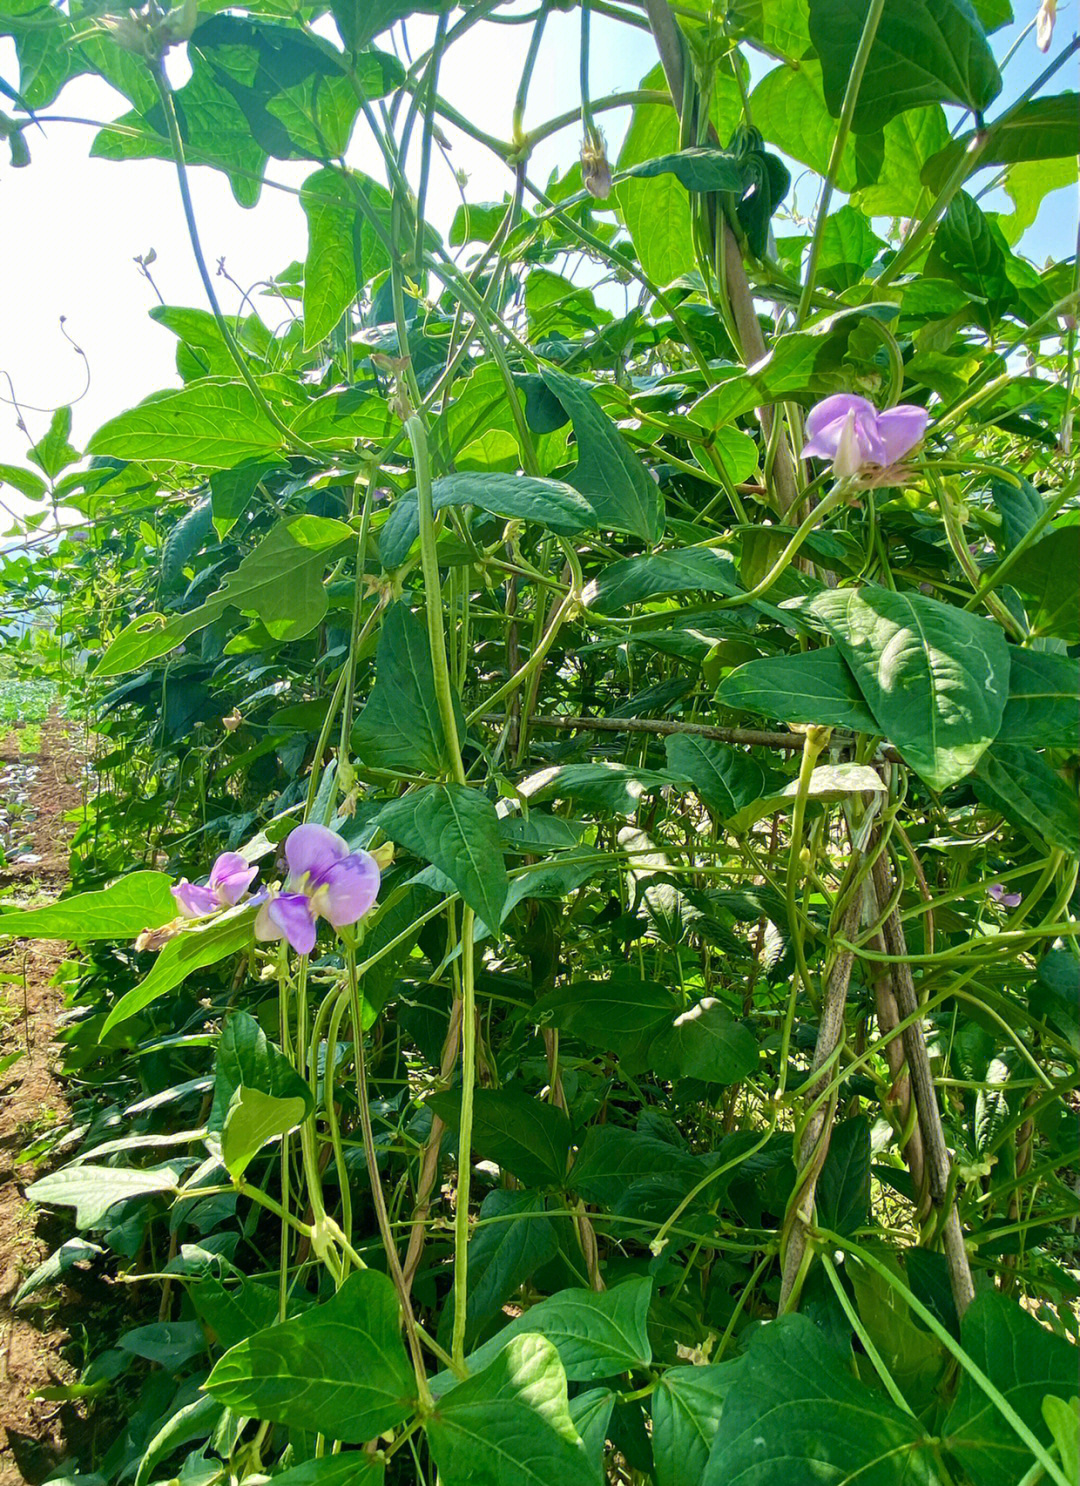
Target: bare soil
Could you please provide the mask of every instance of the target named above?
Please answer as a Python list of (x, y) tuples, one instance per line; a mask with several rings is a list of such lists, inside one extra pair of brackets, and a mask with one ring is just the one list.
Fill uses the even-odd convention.
[[(43, 1482), (77, 1457), (86, 1426), (79, 1404), (34, 1398), (36, 1392), (72, 1383), (78, 1374), (69, 1354), (78, 1311), (77, 1282), (61, 1291), (45, 1291), (31, 1303), (13, 1309), (12, 1300), (23, 1278), (69, 1234), (61, 1220), (26, 1203), (23, 1190), (48, 1167), (19, 1157), (43, 1130), (68, 1122), (68, 1111), (56, 1070), (55, 1029), (64, 994), (53, 982), (67, 952), (64, 943), (4, 940), (0, 943), (0, 1058), (18, 1050), (23, 1054), (0, 1080), (0, 1486)], [(0, 899), (4, 908), (38, 906), (58, 896), (67, 884), (67, 840), (75, 827), (63, 817), (81, 803), (85, 752), (75, 731), (53, 716), (42, 726), (40, 753), (21, 752), (17, 726), (0, 739), (0, 789), (26, 794), (24, 823), (18, 829), (20, 851), (32, 860), (10, 862), (0, 870)]]

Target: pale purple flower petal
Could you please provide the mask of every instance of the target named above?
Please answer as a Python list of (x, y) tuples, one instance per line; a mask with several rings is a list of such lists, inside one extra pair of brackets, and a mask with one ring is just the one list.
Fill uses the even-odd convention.
[(817, 403), (810, 411), (806, 420), (806, 430), (811, 439), (815, 439), (827, 427), (833, 424), (842, 425), (848, 414), (853, 411), (872, 420), (876, 415), (876, 410), (867, 398), (851, 394), (834, 394)]
[(355, 923), (369, 911), (376, 899), (380, 884), (380, 872), (374, 858), (365, 851), (359, 851), (344, 858), (330, 867), (310, 897), (312, 911), (324, 917), (336, 928)]
[[(281, 932), (273, 937), (284, 936), (292, 948), (299, 954), (308, 955), (314, 947), (316, 939), (316, 924), (309, 899), (304, 894), (280, 893), (273, 897), (265, 907), (269, 918)], [(264, 910), (260, 909), (260, 918)]]
[(305, 874), (311, 874), (313, 879), (321, 880), (323, 875), (331, 866), (349, 855), (348, 845), (340, 836), (321, 825), (310, 823), (296, 827), (287, 838), (285, 852), (291, 876), (299, 883)]
[(929, 412), (914, 405), (902, 404), (877, 415), (876, 422), (877, 430), (884, 445), (886, 457), (883, 463), (890, 465), (899, 461), (923, 440), (929, 421)]
[(1015, 907), (1020, 905), (1022, 901), (1022, 893), (1008, 892), (1002, 883), (993, 883), (987, 889), (988, 895), (996, 902), (1005, 907)]
[(219, 855), (210, 873), (209, 886), (222, 906), (234, 906), (247, 890), (259, 871), (258, 866), (250, 866), (240, 854), (235, 852), (226, 852)]
[(208, 887), (193, 884), (184, 878), (170, 889), (184, 916), (192, 918), (200, 917), (213, 912), (221, 906), (214, 892)]

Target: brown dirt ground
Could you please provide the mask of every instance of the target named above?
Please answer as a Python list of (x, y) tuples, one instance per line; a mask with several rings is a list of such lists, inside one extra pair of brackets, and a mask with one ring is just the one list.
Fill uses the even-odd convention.
[[(64, 1124), (69, 1116), (55, 1068), (54, 1030), (63, 1002), (62, 991), (52, 984), (65, 955), (66, 945), (50, 941), (15, 941), (0, 948), (0, 1056), (20, 1049), (24, 1054), (0, 1080), (0, 1486), (43, 1482), (76, 1454), (83, 1420), (78, 1405), (31, 1398), (34, 1391), (72, 1382), (77, 1372), (64, 1355), (79, 1298), (72, 1292), (43, 1292), (45, 1304), (12, 1309), (11, 1300), (21, 1281), (68, 1233), (53, 1215), (35, 1210), (23, 1197), (24, 1188), (47, 1167), (17, 1160), (26, 1146), (49, 1122)], [(81, 803), (84, 753), (76, 731), (54, 716), (42, 726), (40, 754), (21, 753), (16, 728), (0, 740), (0, 766), (13, 763), (38, 765), (37, 777), (27, 785), (34, 817), (27, 833), (37, 863), (13, 864), (0, 871), (0, 897), (6, 906), (43, 902), (57, 895), (67, 883), (67, 840), (74, 828), (63, 816)]]

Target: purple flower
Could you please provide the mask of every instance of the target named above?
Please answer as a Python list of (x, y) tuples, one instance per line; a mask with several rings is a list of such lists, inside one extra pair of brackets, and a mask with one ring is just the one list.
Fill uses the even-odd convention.
[(1005, 907), (1017, 907), (1022, 901), (1022, 893), (1007, 892), (1002, 883), (994, 883), (989, 885), (987, 891), (989, 897), (999, 904)]
[(224, 852), (216, 858), (206, 886), (192, 884), (184, 877), (171, 890), (184, 916), (193, 918), (205, 916), (222, 908), (235, 905), (243, 896), (258, 873), (258, 867), (249, 865), (238, 852)]
[(380, 870), (374, 857), (366, 851), (350, 852), (346, 842), (337, 834), (318, 824), (303, 824), (292, 831), (285, 843), (289, 874), (284, 891), (273, 893), (259, 909), (255, 926), (256, 937), (264, 940), (285, 938), (298, 954), (309, 954), (315, 945), (317, 918), (324, 917), (336, 928), (353, 924), (371, 910), (380, 886)]
[(824, 399), (811, 410), (806, 421), (808, 439), (801, 456), (831, 460), (836, 477), (843, 479), (857, 475), (867, 466), (892, 467), (919, 444), (924, 437), (929, 420), (927, 411), (914, 405), (901, 404), (880, 414), (866, 398), (847, 394), (837, 394)]

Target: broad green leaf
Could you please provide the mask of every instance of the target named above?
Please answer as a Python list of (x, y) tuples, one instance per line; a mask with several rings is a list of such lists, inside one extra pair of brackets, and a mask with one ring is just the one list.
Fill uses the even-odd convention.
[[(812, 50), (808, 26), (808, 0), (737, 0), (728, 13), (727, 23), (735, 32), (761, 47), (765, 52), (786, 60), (800, 61)], [(697, 7), (708, 15), (708, 5), (700, 0)]]
[(333, 331), (356, 296), (358, 285), (363, 282), (362, 216), (350, 195), (347, 182), (338, 167), (325, 167), (308, 177), (301, 189), (300, 202), (307, 218), (308, 247), (304, 270), (304, 344), (306, 350), (315, 346)]
[(478, 790), (455, 784), (429, 786), (392, 802), (381, 810), (377, 822), (385, 835), (435, 866), (452, 882), (466, 904), (492, 929), (500, 924), (508, 885), (498, 821), (493, 804)]
[(1077, 720), (1080, 713), (1080, 661), (1067, 656), (1015, 648), (1011, 650), (1009, 695), (996, 741), (997, 745), (1074, 748), (1077, 740)]
[(615, 974), (610, 980), (597, 982), (573, 982), (550, 991), (537, 1001), (533, 1014), (540, 1025), (550, 1024), (596, 1049), (612, 1050), (620, 1054), (633, 1050), (669, 1025), (676, 1009), (676, 1003), (670, 991), (662, 985)]
[(111, 643), (93, 673), (100, 678), (128, 673), (173, 650), (192, 634), (216, 621), (230, 607), (256, 614), (273, 638), (282, 641), (300, 638), (316, 627), (326, 612), (328, 602), (322, 579), (327, 563), (353, 540), (349, 527), (333, 519), (304, 515), (279, 523), (227, 578), (219, 590), (202, 606), (169, 619), (159, 614), (145, 614), (132, 621)]
[(1019, 243), (1024, 234), (1035, 222), (1045, 197), (1054, 191), (1077, 185), (1077, 162), (1075, 156), (1065, 159), (1042, 161), (1020, 162), (1009, 167), (1002, 187), (1014, 203), (1014, 210), (1010, 215), (998, 215), (998, 226), (1007, 242), (1014, 247)]
[(206, 1126), (212, 1132), (220, 1132), (224, 1127), (234, 1094), (239, 1089), (256, 1090), (281, 1100), (300, 1100), (304, 1107), (303, 1114), (308, 1115), (314, 1107), (310, 1087), (277, 1046), (271, 1043), (255, 1018), (245, 1011), (233, 1011), (228, 1018), (218, 1042), (212, 1103)]
[(733, 596), (740, 588), (735, 562), (731, 555), (721, 549), (692, 548), (659, 552), (611, 563), (584, 588), (583, 597), (587, 606), (605, 614), (664, 595), (691, 591)]
[(241, 905), (202, 925), (185, 929), (168, 941), (158, 955), (155, 965), (143, 981), (125, 994), (111, 1010), (102, 1029), (103, 1036), (179, 985), (195, 971), (217, 963), (248, 947), (252, 941), (254, 910), (249, 906)]
[[(939, 1340), (914, 1318), (904, 1297), (879, 1274), (865, 1266), (852, 1265), (850, 1277), (859, 1315), (871, 1339), (905, 1398), (919, 1415), (935, 1403), (935, 1391), (940, 1385), (948, 1356)], [(901, 1278), (901, 1271), (894, 1255), (886, 1251), (881, 1257), (893, 1274)], [(873, 1375), (867, 1370), (865, 1375), (869, 1381)]]
[(763, 658), (743, 665), (722, 680), (716, 695), (718, 701), (727, 706), (761, 714), (784, 722), (836, 726), (856, 732), (873, 733), (877, 731), (876, 720), (864, 701), (851, 671), (836, 647), (789, 655)]
[(652, 178), (667, 174), (673, 175), (688, 191), (737, 193), (740, 197), (747, 186), (745, 169), (738, 156), (715, 146), (698, 146), (655, 157), (630, 166), (625, 173), (632, 178)]
[(478, 1222), (468, 1248), (468, 1292), (466, 1345), (471, 1346), (479, 1333), (496, 1315), (512, 1294), (530, 1279), (537, 1269), (556, 1256), (558, 1242), (552, 1222), (547, 1219), (544, 1198), (536, 1192), (495, 1190), (487, 1194), (481, 1205)]
[(52, 480), (66, 467), (82, 457), (69, 440), (72, 422), (71, 407), (60, 407), (53, 413), (49, 430), (44, 438), (30, 448), (27, 455)]
[[(972, 169), (1015, 164), (1021, 162), (1042, 162), (1076, 156), (1080, 143), (1077, 116), (1077, 94), (1071, 92), (1030, 99), (989, 131), (989, 142), (979, 155)], [(923, 182), (935, 192), (940, 191), (962, 158), (971, 150), (976, 135), (973, 131), (960, 136), (929, 159), (921, 171)]]
[[(587, 499), (572, 486), (562, 481), (499, 472), (454, 474), (437, 479), (432, 484), (432, 503), (436, 513), (445, 508), (473, 505), (502, 518), (530, 521), (564, 535), (572, 535), (596, 525), (596, 514)], [(403, 563), (419, 533), (419, 514), (415, 492), (409, 492), (396, 501), (379, 535), (379, 553), (384, 568), (391, 569)]]
[(375, 1269), (354, 1272), (329, 1300), (293, 1319), (265, 1329), (232, 1348), (216, 1365), (203, 1387), (235, 1412), (359, 1444), (405, 1421), (415, 1408), (415, 1380), (401, 1341), (398, 1300), (390, 1279)]
[(979, 760), (973, 782), (977, 796), (1015, 824), (1028, 828), (1038, 840), (1074, 856), (1080, 843), (1080, 807), (1074, 785), (1069, 784), (1032, 748), (995, 745)]
[[(652, 180), (623, 179), (614, 191), (620, 217), (635, 246), (644, 273), (661, 287), (695, 268), (690, 198), (684, 188), (671, 173)], [(617, 162), (620, 173), (644, 161), (671, 155), (679, 148), (679, 122), (674, 108), (667, 103), (636, 104)], [(667, 84), (659, 65), (641, 83), (643, 89), (665, 89)]]
[[(206, 1340), (201, 1326), (195, 1321), (158, 1322), (136, 1327), (124, 1333), (116, 1343), (120, 1349), (172, 1371), (206, 1350)], [(221, 1405), (214, 1405), (219, 1411)]]
[(380, 1454), (371, 1455), (359, 1450), (348, 1450), (335, 1454), (330, 1454), (308, 1460), (274, 1475), (275, 1486), (339, 1486), (381, 1486), (385, 1478), (386, 1461)]
[[(178, 372), (185, 382), (200, 381), (210, 376), (228, 379), (235, 378), (237, 368), (231, 351), (213, 314), (208, 311), (171, 306), (156, 306), (149, 312), (152, 319), (179, 337), (176, 355)], [(269, 369), (266, 358), (274, 340), (257, 316), (227, 316), (226, 323), (251, 364), (253, 357), (263, 362), (262, 370)]]
[(586, 1453), (592, 1463), (595, 1481), (603, 1481), (604, 1452), (616, 1398), (616, 1394), (609, 1387), (600, 1387), (579, 1392), (570, 1401), (569, 1408), (572, 1421), (582, 1439)]
[(415, 13), (436, 14), (449, 8), (448, 0), (334, 0), (331, 10), (342, 39), (349, 50), (358, 52), (378, 36), (389, 29), (397, 22)]
[(571, 1418), (567, 1400), (567, 1378), (552, 1340), (541, 1334), (523, 1334), (511, 1339), (487, 1365), (439, 1399), (436, 1410), (424, 1423), (431, 1451), (444, 1486), (553, 1486), (596, 1486), (595, 1472)]
[(101, 1166), (88, 1163), (67, 1167), (43, 1177), (26, 1188), (26, 1196), (30, 1201), (59, 1206), (69, 1206), (75, 1209), (74, 1223), (80, 1229), (99, 1227), (112, 1207), (133, 1198), (177, 1191), (178, 1170), (167, 1165), (145, 1170)]
[(542, 769), (522, 782), (518, 791), (526, 800), (538, 802), (553, 799), (578, 801), (586, 808), (626, 815), (633, 814), (643, 793), (671, 784), (667, 772), (629, 767), (615, 762), (599, 762), (594, 764), (570, 764)]
[(1006, 552), (1011, 551), (1023, 538), (1045, 511), (1045, 503), (1042, 496), (1029, 481), (1020, 476), (1015, 476), (1010, 480), (994, 477), (989, 483), (992, 500), (1001, 517), (1001, 542), (997, 544)]
[(950, 279), (968, 294), (985, 301), (991, 316), (998, 316), (1014, 297), (1014, 291), (1008, 272), (1008, 252), (989, 220), (971, 196), (961, 191), (952, 199), (935, 235), (927, 270), (933, 275)]
[(738, 1361), (718, 1364), (667, 1368), (661, 1376), (651, 1399), (653, 1456), (655, 1463), (656, 1486), (700, 1486), (707, 1461), (719, 1428), (725, 1399), (739, 1371)]
[(825, 287), (838, 291), (842, 291), (861, 281), (865, 271), (885, 245), (872, 230), (866, 218), (851, 205), (845, 205), (828, 217), (822, 235), (819, 262), (818, 282)]
[(299, 1125), (308, 1111), (309, 1101), (298, 1097), (281, 1098), (241, 1085), (234, 1091), (225, 1119), (221, 1137), (222, 1160), (233, 1179), (238, 1180), (257, 1153), (269, 1142), (278, 1138)]
[(916, 593), (866, 587), (825, 592), (792, 603), (811, 626), (830, 635), (848, 664), (880, 729), (933, 790), (942, 790), (970, 773), (998, 732), (1008, 691), (1009, 649), (999, 627), (972, 614)]
[(1072, 643), (1080, 641), (1080, 526), (1072, 525), (1050, 532), (1022, 554), (1009, 572), (1008, 581), (1024, 597), (1034, 635), (1054, 636)]
[(101, 891), (82, 893), (43, 908), (18, 910), (0, 915), (0, 933), (29, 938), (51, 938), (83, 942), (92, 940), (134, 938), (144, 929), (159, 928), (177, 917), (178, 908), (171, 891), (171, 881), (166, 874), (154, 871), (137, 871), (122, 878)]
[(17, 1306), (37, 1290), (56, 1281), (81, 1262), (89, 1261), (106, 1251), (101, 1246), (74, 1236), (64, 1242), (26, 1277), (19, 1286), (11, 1302), (13, 1306)]
[(487, 1366), (516, 1337), (531, 1333), (540, 1334), (555, 1346), (567, 1379), (573, 1382), (591, 1382), (648, 1365), (653, 1357), (646, 1324), (652, 1292), (652, 1278), (636, 1277), (601, 1292), (575, 1289), (563, 1290), (538, 1302), (510, 1323), (466, 1359), (473, 1373)]
[[(944, 110), (937, 104), (910, 110), (889, 121), (884, 128), (884, 157), (874, 184), (859, 189), (852, 203), (871, 216), (917, 216), (930, 205), (931, 195), (920, 181), (920, 171), (924, 161), (948, 142), (949, 130)], [(871, 139), (875, 136), (855, 137)]]
[[(204, 1396), (200, 1396), (176, 1410), (153, 1436), (142, 1454), (134, 1480), (134, 1486), (143, 1486), (153, 1475), (159, 1463), (183, 1445), (195, 1439), (203, 1439), (212, 1434), (224, 1412), (220, 1404)], [(200, 1351), (206, 1346), (200, 1333)]]
[(715, 998), (705, 997), (676, 1018), (672, 1026), (651, 1043), (648, 1056), (650, 1065), (661, 1079), (692, 1078), (711, 1083), (733, 1084), (754, 1071), (758, 1063), (758, 1049), (754, 1035)]
[(882, 1392), (859, 1383), (817, 1326), (804, 1316), (789, 1314), (757, 1330), (725, 1399), (721, 1423), (702, 1480), (704, 1486), (791, 1486), (793, 1460), (823, 1482), (869, 1486), (940, 1486), (933, 1450), (919, 1421), (895, 1407)]
[(590, 1125), (575, 1161), (570, 1181), (574, 1191), (586, 1201), (614, 1209), (624, 1202), (647, 1196), (652, 1192), (667, 1193), (673, 1180), (685, 1183), (687, 1190), (704, 1174), (699, 1162), (686, 1151), (657, 1136), (616, 1125)]
[(871, 1145), (869, 1123), (863, 1115), (835, 1123), (832, 1129), (827, 1156), (819, 1177), (816, 1197), (819, 1223), (832, 1231), (847, 1235), (854, 1233), (866, 1220), (870, 1201)]
[[(755, 123), (770, 143), (792, 158), (809, 166), (820, 175), (826, 175), (838, 125), (825, 105), (820, 62), (809, 57), (796, 68), (781, 66), (767, 73), (752, 91), (750, 103)], [(853, 136), (842, 156), (837, 182), (841, 190), (850, 193), (872, 185), (878, 180), (885, 156), (885, 145), (881, 133)]]
[[(359, 758), (373, 768), (437, 774), (449, 768), (449, 757), (437, 700), (427, 627), (422, 616), (413, 613), (405, 602), (396, 602), (387, 609), (379, 635), (375, 684), (353, 728), (352, 741)], [(464, 722), (455, 696), (458, 734), (464, 737)]]
[(1049, 1020), (1066, 1033), (1074, 1047), (1080, 1047), (1080, 959), (1069, 949), (1051, 949), (1039, 962), (1036, 981), (1028, 990), (1029, 1003), (1036, 1014)]
[(209, 378), (191, 383), (177, 391), (158, 392), (104, 424), (90, 439), (88, 453), (135, 461), (149, 465), (188, 463), (211, 469), (226, 469), (244, 460), (264, 458), (277, 452), (283, 445), (282, 435), (271, 423), (245, 382)]
[[(967, 1353), (1041, 1443), (1048, 1444), (1051, 1436), (1042, 1414), (1042, 1401), (1048, 1394), (1068, 1401), (1076, 1393), (1077, 1351), (1060, 1337), (1048, 1331), (1009, 1297), (993, 1291), (980, 1293), (965, 1313), (961, 1323), (961, 1342)], [(942, 1432), (949, 1451), (976, 1486), (1016, 1486), (1033, 1464), (1033, 1456), (991, 1400), (966, 1372), (962, 1372), (958, 1393)]]
[[(1002, 80), (980, 22), (966, 0), (886, 0), (869, 55), (852, 120), (852, 130), (857, 134), (873, 131), (907, 110), (933, 103), (954, 103), (981, 115), (1001, 90)], [(822, 65), (824, 92), (830, 113), (838, 119), (868, 10), (864, 0), (810, 0), (809, 31)]]
[(631, 533), (650, 543), (658, 540), (663, 528), (663, 505), (658, 486), (611, 419), (602, 411), (587, 384), (547, 366), (540, 369), (545, 383), (571, 417), (578, 448), (578, 462), (570, 474), (569, 483), (585, 497), (603, 526)]
[(39, 500), (47, 493), (48, 485), (37, 473), (15, 465), (0, 463), (0, 488), (8, 484), (30, 500)]
[(759, 763), (745, 751), (692, 734), (674, 734), (664, 740), (668, 769), (671, 774), (687, 781), (718, 820), (729, 819), (762, 794), (765, 786), (765, 774)]
[(276, 463), (256, 460), (242, 463), (230, 469), (214, 471), (209, 480), (213, 524), (219, 538), (224, 537), (244, 513), (260, 483), (272, 470), (282, 468)]
[[(472, 1142), (474, 1154), (493, 1161), (532, 1188), (564, 1185), (571, 1140), (571, 1128), (566, 1114), (554, 1105), (542, 1102), (512, 1086), (504, 1089), (477, 1089), (474, 1096)], [(426, 1105), (454, 1131), (460, 1127), (460, 1094), (455, 1091), (428, 1096)]]
[(189, 1286), (188, 1293), (197, 1314), (219, 1347), (228, 1349), (276, 1323), (278, 1314), (278, 1297), (276, 1287), (249, 1279), (238, 1271), (231, 1275), (228, 1285), (212, 1274)]

